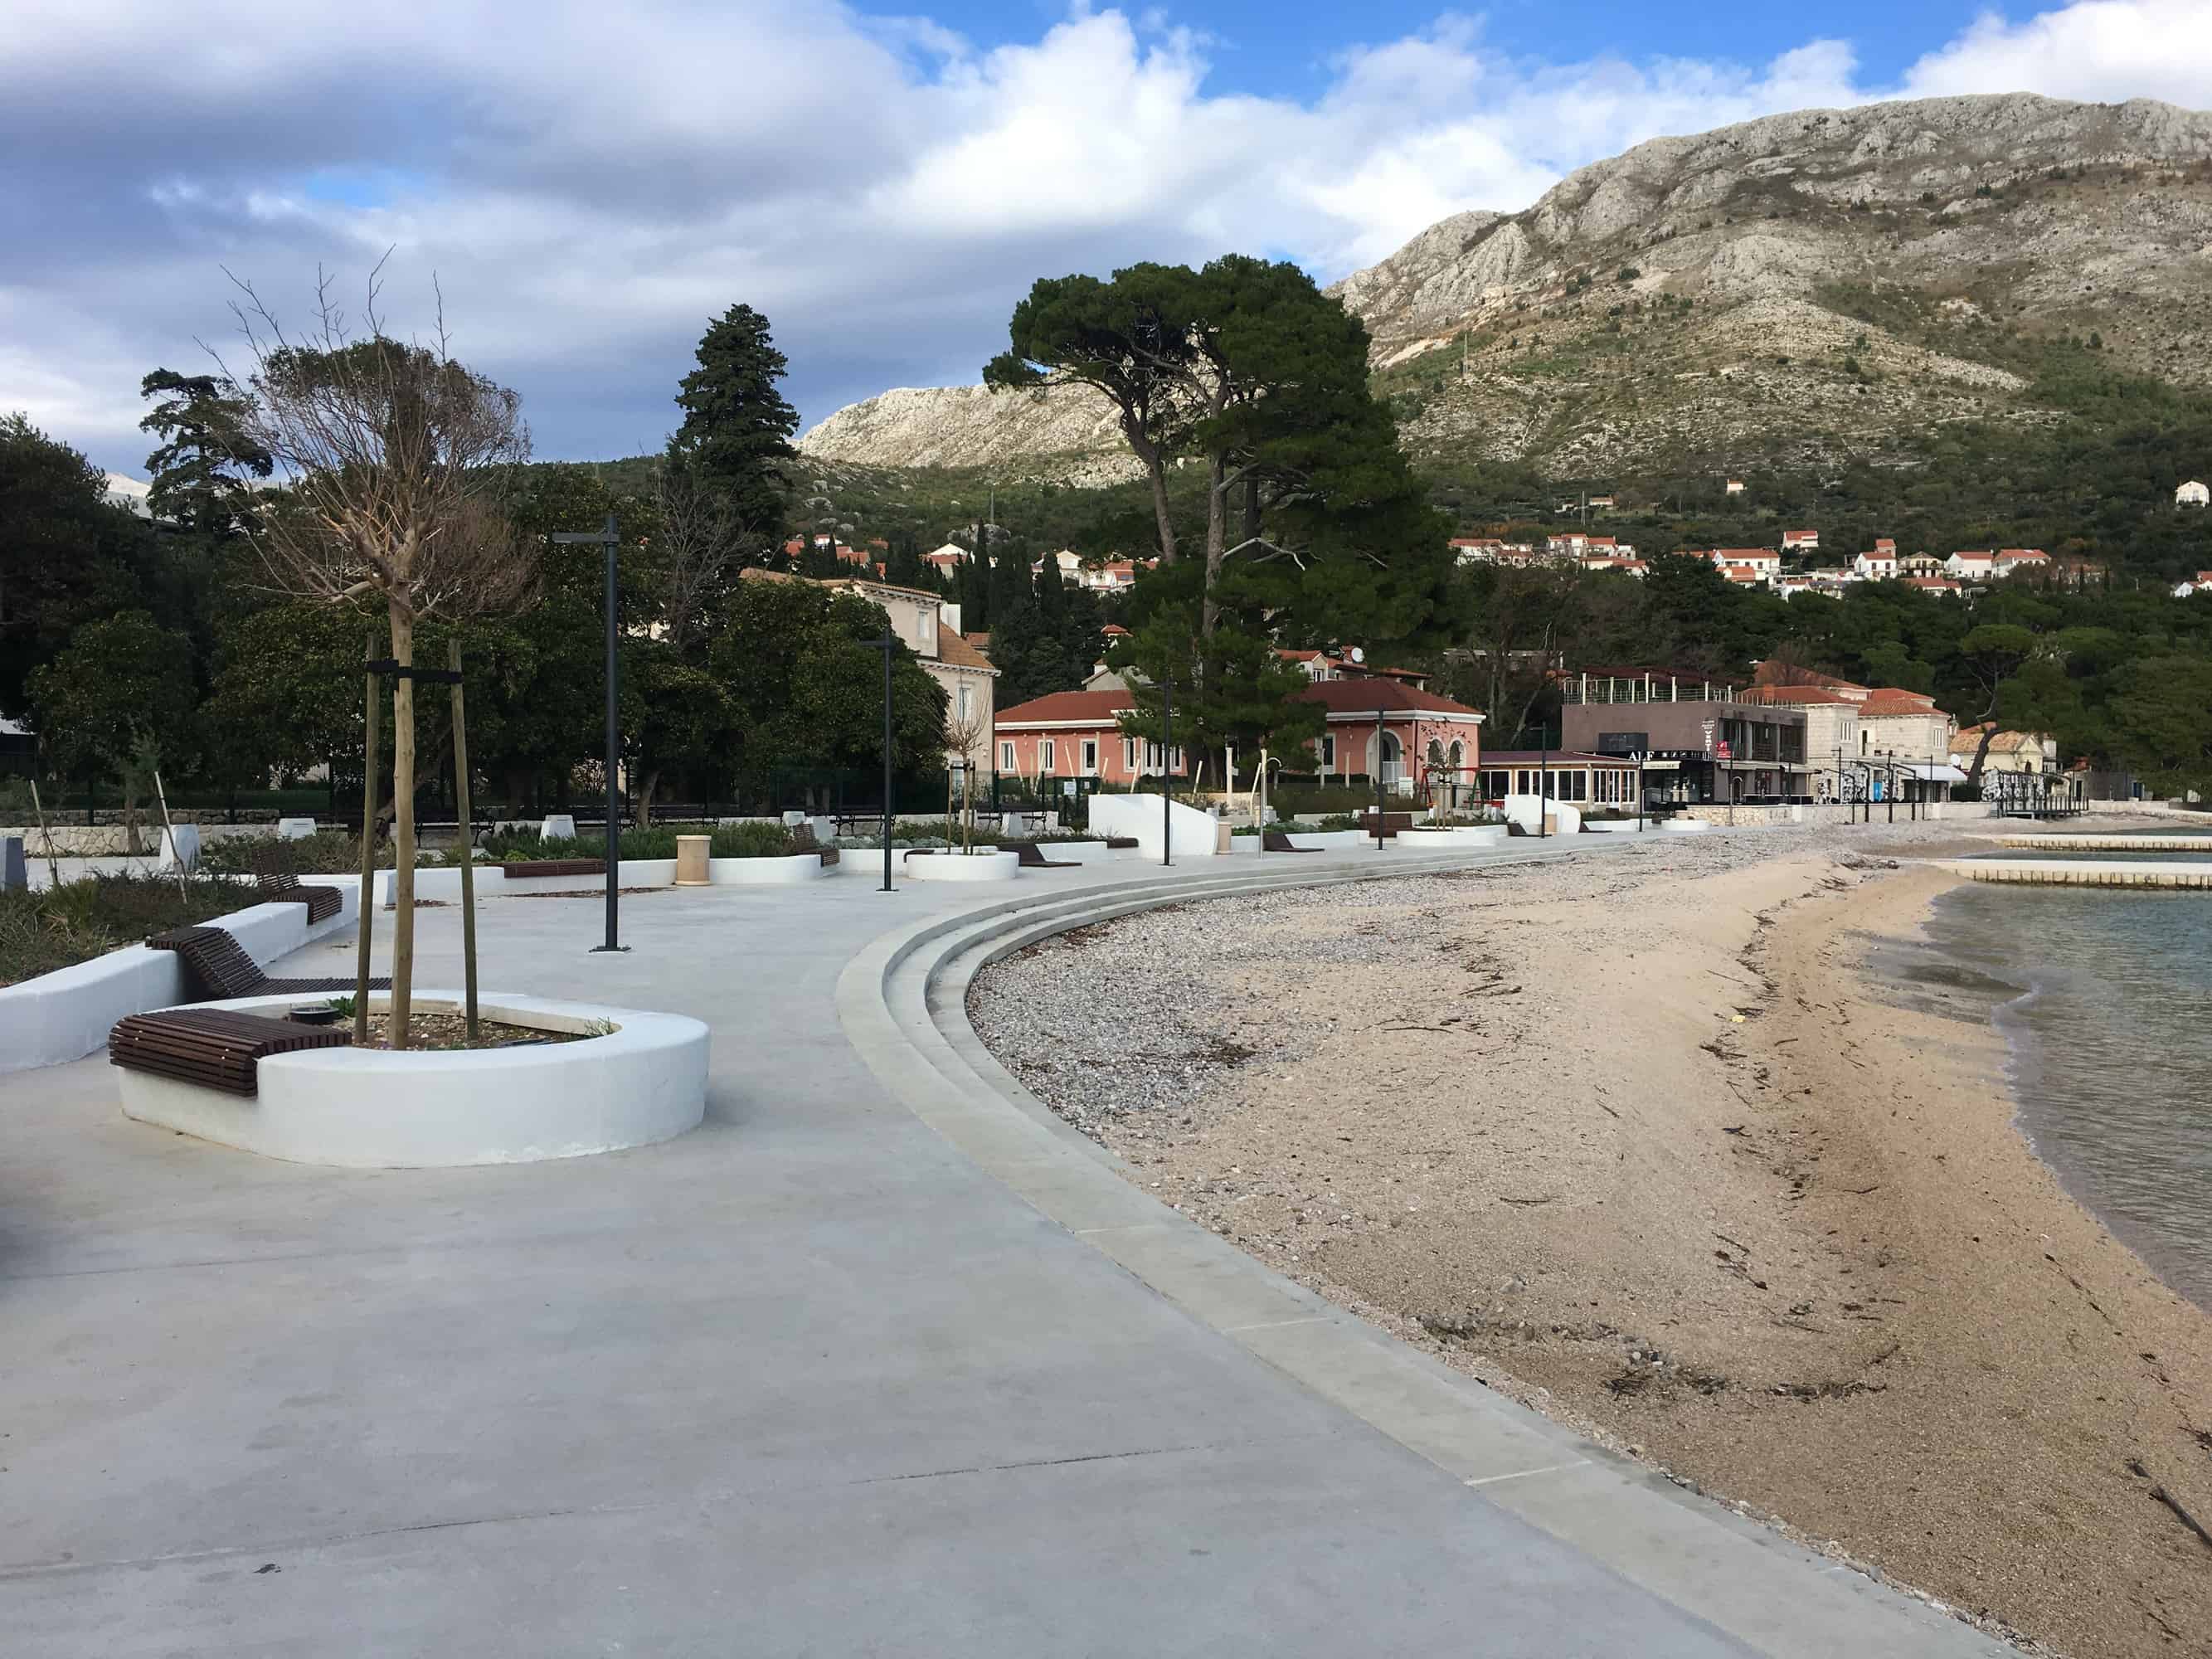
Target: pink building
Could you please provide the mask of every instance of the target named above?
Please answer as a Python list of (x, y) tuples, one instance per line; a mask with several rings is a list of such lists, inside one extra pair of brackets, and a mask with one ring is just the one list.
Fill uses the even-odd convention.
[[(1307, 763), (1316, 772), (1339, 779), (1376, 775), (1379, 738), (1381, 776), (1386, 785), (1410, 793), (1430, 778), (1462, 782), (1479, 767), (1480, 713), (1391, 674), (1319, 679), (1301, 696), (1324, 708), (1324, 733), (1312, 744)], [(1097, 777), (1107, 785), (1125, 787), (1162, 771), (1159, 745), (1123, 732), (1120, 717), (1136, 707), (1134, 696), (1122, 689), (1056, 692), (999, 712), (994, 724), (994, 761), (999, 771), (1029, 777)], [(1191, 775), (1193, 759), (1178, 746), (1168, 758), (1176, 776)]]

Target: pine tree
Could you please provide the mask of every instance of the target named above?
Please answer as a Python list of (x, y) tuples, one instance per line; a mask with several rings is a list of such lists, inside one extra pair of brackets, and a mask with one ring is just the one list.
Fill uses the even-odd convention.
[(712, 487), (720, 490), (752, 536), (770, 540), (781, 537), (791, 484), (787, 466), (796, 454), (789, 441), (798, 427), (798, 416), (776, 386), (787, 374), (787, 359), (772, 344), (768, 320), (748, 306), (736, 305), (708, 327), (696, 352), (700, 367), (684, 378), (677, 402), (686, 412), (674, 441)]
[(142, 430), (158, 434), (165, 441), (147, 459), (152, 483), (146, 501), (149, 513), (210, 537), (231, 535), (251, 478), (268, 478), (273, 471), (273, 457), (241, 431), (248, 404), (233, 381), (218, 375), (186, 376), (159, 368), (143, 378), (141, 397), (162, 398), (139, 423)]

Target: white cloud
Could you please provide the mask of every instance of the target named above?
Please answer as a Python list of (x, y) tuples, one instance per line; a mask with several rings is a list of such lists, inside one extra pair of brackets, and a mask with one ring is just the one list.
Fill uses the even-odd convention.
[[(1207, 41), (1172, 14), (1075, 9), (1031, 40), (981, 50), (929, 18), (864, 19), (836, 5), (638, 3), (613, 13), (580, 0), (481, 0), (304, 17), (294, 0), (211, 0), (181, 32), (151, 0), (110, 0), (72, 11), (38, 8), (0, 34), (0, 219), (42, 231), (12, 241), (0, 301), (10, 347), (0, 362), (0, 399), (127, 471), (146, 447), (134, 429), (137, 376), (155, 363), (197, 366), (195, 341), (228, 332), (226, 264), (296, 311), (319, 261), (353, 283), (390, 246), (393, 321), (422, 327), (435, 271), (464, 356), (522, 390), (544, 453), (618, 454), (659, 441), (693, 342), (708, 318), (739, 299), (766, 312), (793, 364), (793, 394), (810, 419), (885, 385), (971, 378), (1032, 277), (1141, 259), (1197, 260), (1231, 249), (1290, 255), (1328, 281), (1466, 206), (1522, 207), (1568, 170), (1660, 133), (1689, 133), (1773, 111), (1894, 94), (1860, 84), (1848, 43), (1814, 39), (1761, 66), (1691, 60), (1525, 62), (1492, 48), (1477, 21), (1447, 15), (1422, 33), (1344, 50), (1311, 100), (1210, 92)], [(2018, 23), (1988, 16), (1908, 71), (1905, 93), (2031, 89), (2081, 97), (2212, 100), (2212, 6), (2166, 0), (2087, 0)]]
[(1984, 13), (1958, 40), (1916, 62), (1904, 78), (1903, 95), (1917, 96), (2027, 90), (2081, 100), (2118, 102), (2134, 98), (2154, 98), (2197, 109), (2212, 103), (2212, 7), (2199, 0), (2084, 0), (2015, 23), (1994, 12)]

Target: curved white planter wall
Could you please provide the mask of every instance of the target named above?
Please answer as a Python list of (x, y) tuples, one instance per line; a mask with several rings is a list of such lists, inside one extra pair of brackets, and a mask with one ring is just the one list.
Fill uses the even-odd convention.
[(1012, 879), (1019, 866), (1018, 856), (1010, 850), (964, 855), (939, 850), (925, 854), (909, 853), (902, 858), (900, 868), (908, 879), (957, 882), (999, 881)]
[[(187, 994), (180, 960), (173, 952), (133, 945), (0, 990), (0, 1073), (75, 1060), (104, 1048), (112, 1024), (130, 1014), (173, 1006)], [(264, 965), (316, 939), (350, 925), (355, 917), (358, 878), (350, 888), (338, 883), (343, 897), (339, 914), (309, 927), (305, 904), (265, 902), (215, 919), (214, 924), (230, 931), (250, 957)]]
[(788, 884), (817, 880), (829, 874), (833, 866), (825, 866), (817, 854), (807, 854), (787, 857), (727, 858), (708, 860), (709, 885), (769, 884)]
[[(690, 1018), (497, 994), (479, 1000), (483, 1018), (579, 1031), (604, 1018), (618, 1029), (586, 1042), (473, 1051), (307, 1049), (259, 1060), (257, 1097), (238, 1097), (140, 1072), (118, 1069), (123, 1109), (127, 1116), (240, 1149), (292, 1162), (356, 1168), (419, 1168), (526, 1162), (581, 1156), (665, 1140), (697, 1126), (704, 1113), (708, 1028)], [(320, 999), (283, 995), (199, 1006), (245, 1009), (312, 1006)], [(460, 1005), (456, 992), (417, 994), (417, 1010), (450, 1012)]]

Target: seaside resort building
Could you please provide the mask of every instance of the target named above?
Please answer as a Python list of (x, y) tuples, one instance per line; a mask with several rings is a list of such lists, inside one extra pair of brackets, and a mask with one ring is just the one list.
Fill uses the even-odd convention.
[(1778, 804), (1811, 799), (1814, 787), (1807, 760), (1807, 718), (1802, 709), (1754, 700), (1734, 687), (1660, 671), (1596, 669), (1560, 676), (1562, 749), (1599, 757), (1633, 763), (1633, 757), (1673, 763), (1671, 769), (1649, 770), (1645, 781), (1648, 797), (1679, 804)]
[(1965, 775), (1952, 762), (1953, 720), (1928, 695), (1897, 688), (1873, 688), (1796, 668), (1785, 684), (1777, 665), (1762, 664), (1753, 684), (1739, 688), (1661, 670), (1593, 670), (1561, 677), (1564, 745), (1608, 754), (1643, 751), (1680, 763), (1669, 798), (1686, 803), (1943, 801)]

